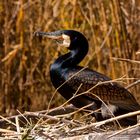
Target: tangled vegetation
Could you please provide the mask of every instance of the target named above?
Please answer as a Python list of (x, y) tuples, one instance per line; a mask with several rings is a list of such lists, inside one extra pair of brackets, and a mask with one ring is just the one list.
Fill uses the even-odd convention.
[[(139, 0), (132, 0), (128, 1), (122, 0), (100, 0), (96, 1), (90, 0), (88, 2), (85, 0), (81, 1), (75, 0), (5, 0), (0, 2), (0, 26), (1, 30), (0, 35), (0, 92), (0, 113), (7, 116), (17, 114), (17, 109), (22, 112), (26, 110), (30, 111), (34, 111), (46, 109), (52, 96), (55, 91), (50, 81), (49, 70), (50, 65), (58, 56), (67, 50), (57, 47), (56, 49), (56, 44), (48, 40), (35, 38), (33, 33), (36, 31), (52, 31), (62, 29), (74, 29), (80, 31), (87, 37), (90, 46), (88, 54), (81, 65), (89, 67), (107, 75), (115, 79), (124, 76), (124, 79), (121, 84), (126, 87), (132, 83), (138, 81), (140, 78), (140, 23), (140, 4)], [(57, 93), (51, 103), (51, 107), (55, 107), (62, 104), (64, 101), (62, 97)], [(140, 100), (140, 85), (138, 84), (128, 89), (134, 94), (134, 95), (139, 102)]]

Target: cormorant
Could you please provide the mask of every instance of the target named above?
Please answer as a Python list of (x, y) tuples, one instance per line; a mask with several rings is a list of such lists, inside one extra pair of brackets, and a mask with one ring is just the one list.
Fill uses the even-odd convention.
[[(140, 110), (140, 106), (137, 102), (133, 95), (127, 90), (123, 87), (117, 83), (114, 82), (106, 82), (112, 80), (111, 79), (104, 75), (100, 73), (90, 69), (79, 66), (78, 65), (83, 59), (86, 55), (87, 54), (89, 45), (87, 40), (83, 34), (77, 31), (73, 30), (58, 30), (60, 31), (50, 32), (49, 33), (43, 32), (36, 32), (37, 37), (38, 36), (45, 36), (52, 39), (56, 40), (59, 45), (67, 47), (68, 50), (71, 50), (66, 54), (61, 56), (51, 65), (50, 72), (51, 80), (55, 88), (58, 88), (58, 92), (67, 100), (71, 98), (76, 95), (74, 94), (86, 93), (79, 96), (77, 96), (70, 101), (73, 105), (79, 108), (90, 104), (92, 105), (87, 108), (91, 110), (96, 110), (100, 108), (101, 108), (101, 113), (94, 113), (94, 115), (97, 121), (98, 121), (111, 117), (111, 111), (115, 116), (119, 115), (124, 114), (135, 111)], [(121, 120), (120, 123), (122, 120), (122, 125), (132, 125), (137, 123), (137, 116), (133, 116), (133, 117), (126, 118)], [(101, 84), (97, 84), (100, 82), (105, 82), (107, 83)]]

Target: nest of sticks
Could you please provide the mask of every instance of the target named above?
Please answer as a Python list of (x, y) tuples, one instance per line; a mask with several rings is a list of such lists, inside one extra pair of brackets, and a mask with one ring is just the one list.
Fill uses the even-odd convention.
[(8, 140), (12, 140), (19, 139), (23, 140), (27, 139), (44, 140), (49, 139), (47, 140), (62, 139), (68, 140), (81, 139), (94, 139), (95, 137), (98, 139), (103, 139), (113, 138), (117, 139), (122, 138), (132, 139), (140, 137), (140, 122), (135, 125), (130, 127), (122, 128), (123, 127), (117, 125), (116, 120), (118, 120), (126, 117), (140, 114), (140, 111), (138, 111), (119, 116), (108, 119), (100, 122), (96, 122), (94, 117), (93, 117), (88, 113), (81, 111), (85, 108), (78, 109), (71, 105), (67, 105), (69, 106), (62, 107), (58, 107), (53, 109), (36, 112), (26, 112), (22, 115), (19, 111), (19, 115), (17, 115), (10, 117), (6, 118), (1, 116), (0, 125), (0, 134), (1, 132), (0, 138)]

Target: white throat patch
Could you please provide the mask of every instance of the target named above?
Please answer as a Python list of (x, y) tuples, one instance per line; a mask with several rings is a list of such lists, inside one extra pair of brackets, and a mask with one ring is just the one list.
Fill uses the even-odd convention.
[(63, 44), (62, 45), (68, 48), (70, 45), (71, 41), (69, 36), (64, 34), (62, 34), (62, 36), (64, 40), (63, 39)]

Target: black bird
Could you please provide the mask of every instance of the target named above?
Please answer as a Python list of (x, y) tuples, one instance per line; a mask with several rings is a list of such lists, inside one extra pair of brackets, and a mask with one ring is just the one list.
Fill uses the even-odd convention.
[[(58, 88), (58, 92), (67, 100), (68, 100), (74, 96), (84, 92), (86, 93), (79, 96), (77, 96), (71, 100), (71, 103), (78, 108), (91, 104), (87, 109), (94, 110), (101, 108), (101, 113), (94, 113), (94, 115), (97, 121), (98, 121), (111, 117), (111, 111), (115, 116), (135, 111), (140, 110), (140, 106), (137, 102), (132, 94), (127, 90), (120, 85), (116, 83), (112, 82), (106, 82), (111, 80), (111, 79), (104, 75), (95, 71), (79, 66), (78, 65), (83, 59), (86, 55), (88, 51), (88, 46), (89, 48), (88, 42), (84, 35), (77, 31), (73, 30), (59, 30), (61, 31), (49, 32), (51, 33), (40, 32), (36, 32), (37, 37), (38, 36), (45, 36), (52, 39), (56, 40), (59, 45), (67, 47), (70, 51), (66, 54), (61, 56), (51, 65), (50, 72), (51, 80), (55, 88)], [(133, 117), (126, 118), (122, 120), (120, 122), (122, 121), (122, 125), (132, 125), (137, 123), (137, 117), (135, 116)], [(100, 82), (105, 82), (107, 83), (96, 85)]]

